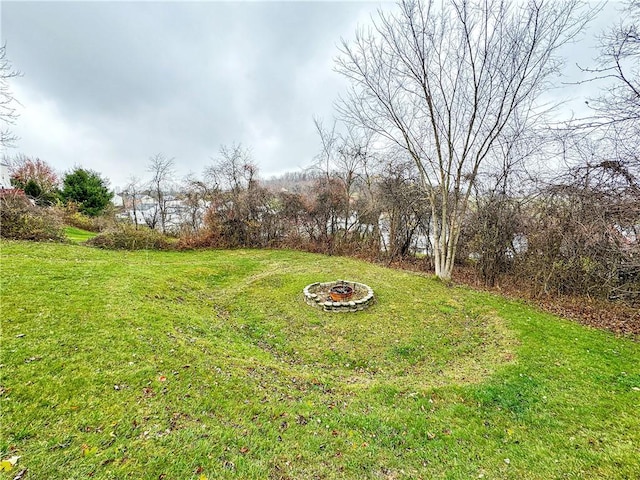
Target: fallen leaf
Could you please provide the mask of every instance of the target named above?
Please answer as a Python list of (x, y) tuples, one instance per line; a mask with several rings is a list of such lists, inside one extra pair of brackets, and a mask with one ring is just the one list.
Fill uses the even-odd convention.
[(98, 449), (98, 447), (90, 447), (86, 444), (83, 444), (82, 447), (82, 455), (85, 456), (90, 456), (96, 453)]
[(17, 463), (20, 457), (21, 456), (13, 456), (1, 461), (0, 464), (0, 471), (10, 471)]
[(244, 445), (241, 449), (240, 447), (240, 453), (245, 454), (249, 452), (249, 448), (245, 446)]
[(165, 382), (167, 379), (167, 377), (163, 375), (161, 376), (160, 376), (158, 380), (161, 382)]

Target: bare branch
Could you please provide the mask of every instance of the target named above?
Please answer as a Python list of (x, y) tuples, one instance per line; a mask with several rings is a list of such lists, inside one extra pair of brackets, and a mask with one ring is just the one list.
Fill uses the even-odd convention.
[(379, 12), (370, 29), (358, 31), (353, 42), (342, 42), (335, 69), (351, 81), (350, 95), (340, 100), (338, 110), (345, 121), (369, 130), (388, 143), (403, 148), (415, 164), (437, 221), (434, 228), (436, 273), (444, 279), (450, 276), (462, 219), (465, 213), (472, 187), (484, 164), (503, 153), (504, 137), (513, 133), (509, 126), (518, 118), (528, 128), (538, 106), (535, 101), (548, 88), (551, 77), (557, 73), (560, 65), (557, 52), (562, 45), (574, 40), (596, 11), (584, 8), (578, 0), (530, 2), (523, 4), (501, 0), (478, 2), (467, 0), (448, 0), (441, 3), (427, 0), (402, 0), (393, 13)]

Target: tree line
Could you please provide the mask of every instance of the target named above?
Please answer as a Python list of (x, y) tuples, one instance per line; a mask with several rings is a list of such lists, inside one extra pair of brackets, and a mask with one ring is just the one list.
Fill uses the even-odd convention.
[[(250, 151), (238, 143), (221, 147), (218, 155), (200, 176), (191, 175), (179, 185), (175, 183), (174, 161), (161, 153), (149, 158), (149, 180), (132, 179), (121, 195), (136, 227), (140, 224), (179, 236), (181, 247), (275, 247), (298, 248), (332, 254), (353, 254), (384, 261), (418, 261), (445, 281), (451, 278), (455, 265), (471, 264), (480, 280), (490, 286), (505, 279), (523, 282), (536, 293), (577, 293), (636, 301), (640, 298), (640, 33), (640, 1), (627, 1), (625, 19), (603, 35), (597, 65), (583, 67), (593, 81), (604, 85), (601, 95), (588, 99), (589, 116), (558, 123), (544, 101), (544, 93), (554, 86), (562, 65), (561, 48), (574, 40), (598, 11), (576, 0), (527, 2), (450, 0), (444, 2), (402, 0), (393, 11), (381, 11), (349, 41), (342, 41), (335, 69), (350, 81), (351, 88), (337, 103), (337, 121), (327, 125), (315, 119), (321, 147), (313, 165), (304, 172), (271, 181), (261, 181)], [(152, 207), (142, 210), (141, 197), (150, 197)]]

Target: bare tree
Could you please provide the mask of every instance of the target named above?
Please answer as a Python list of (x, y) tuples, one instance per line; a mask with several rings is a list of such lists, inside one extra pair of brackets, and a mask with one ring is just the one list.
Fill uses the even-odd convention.
[(142, 215), (146, 225), (151, 229), (156, 229), (158, 225), (159, 219), (159, 210), (157, 204), (155, 204), (153, 209), (145, 209), (142, 213)]
[(309, 213), (315, 223), (315, 230), (318, 235), (318, 240), (327, 248), (330, 253), (334, 253), (335, 241), (341, 224), (341, 220), (346, 210), (347, 210), (342, 182), (334, 176), (327, 178), (322, 177), (317, 180), (311, 193), (313, 200), (309, 210)]
[(625, 17), (618, 24), (608, 29), (601, 37), (597, 68), (583, 70), (594, 75), (586, 82), (604, 82), (602, 94), (598, 97), (589, 99), (588, 104), (594, 114), (571, 124), (571, 130), (579, 134), (589, 136), (599, 144), (607, 144), (607, 161), (614, 161), (634, 175), (640, 175), (640, 92), (640, 0), (626, 0), (623, 12)]
[(314, 123), (320, 139), (321, 141), (321, 146), (320, 151), (316, 157), (316, 162), (312, 169), (323, 173), (328, 181), (331, 176), (331, 174), (334, 169), (333, 162), (336, 147), (336, 143), (338, 139), (336, 130), (337, 122), (334, 121), (330, 129), (326, 128), (320, 118), (314, 118)]
[(169, 213), (167, 193), (175, 173), (175, 162), (173, 158), (167, 158), (163, 153), (158, 153), (150, 158), (148, 166), (148, 170), (152, 175), (150, 182), (150, 188), (153, 196), (157, 203), (157, 213), (161, 228), (163, 233), (166, 233), (166, 224)]
[(550, 86), (550, 77), (559, 70), (560, 63), (555, 55), (559, 48), (577, 35), (595, 12), (583, 10), (579, 0), (554, 1), (534, 0), (523, 4), (502, 0), (449, 0), (441, 2), (414, 0), (402, 0), (396, 13), (380, 12), (368, 30), (360, 29), (353, 42), (343, 41), (336, 69), (351, 81), (350, 94), (339, 102), (340, 114), (349, 122), (369, 129), (388, 142), (405, 150), (418, 168), (421, 183), (432, 210), (435, 272), (441, 279), (450, 279), (462, 222), (473, 186), (483, 164), (494, 155), (500, 137), (515, 113), (536, 109), (536, 99)]
[(128, 183), (125, 187), (122, 193), (123, 202), (123, 206), (127, 211), (130, 207), (133, 217), (135, 228), (138, 229), (139, 220), (138, 218), (140, 197), (141, 195), (141, 183), (139, 178), (135, 176), (131, 176)]
[(390, 260), (407, 256), (414, 251), (412, 247), (416, 246), (418, 237), (428, 238), (428, 234), (430, 222), (430, 212), (424, 200), (425, 194), (420, 187), (413, 162), (397, 160), (388, 164), (380, 176), (377, 186), (377, 196), (383, 213), (382, 218), (383, 229), (382, 242), (385, 250)]
[(9, 60), (6, 55), (6, 44), (0, 45), (0, 121), (2, 125), (0, 129), (0, 147), (10, 147), (17, 138), (9, 131), (9, 125), (14, 124), (18, 115), (15, 108), (16, 101), (10, 88), (9, 83), (9, 79), (20, 76), (20, 72), (14, 70)]
[(205, 176), (212, 185), (213, 201), (208, 215), (211, 225), (215, 221), (227, 246), (236, 246), (261, 245), (262, 239), (262, 223), (267, 221), (268, 211), (265, 190), (259, 186), (257, 178), (258, 170), (257, 166), (252, 160), (250, 151), (239, 144), (234, 143), (230, 146), (222, 145), (218, 157), (211, 166), (206, 169)]
[(325, 128), (319, 118), (314, 120), (321, 142), (321, 150), (317, 157), (316, 169), (322, 172), (327, 182), (333, 178), (338, 180), (343, 186), (345, 212), (340, 212), (343, 220), (342, 226), (345, 237), (352, 228), (359, 223), (359, 219), (355, 216), (350, 204), (354, 203), (356, 191), (360, 185), (366, 182), (366, 176), (372, 165), (371, 142), (372, 136), (370, 131), (360, 129), (348, 124), (342, 131), (338, 131), (336, 121), (330, 129)]
[(619, 133), (621, 128), (630, 129), (632, 134), (636, 136), (640, 134), (640, 0), (628, 0), (624, 11), (625, 17), (621, 22), (608, 30), (601, 38), (598, 62), (600, 66), (596, 68), (583, 70), (595, 75), (589, 81), (607, 80), (606, 89), (600, 97), (590, 99), (589, 105), (593, 110), (595, 115), (586, 122), (588, 126), (616, 126)]
[(206, 183), (192, 175), (188, 175), (184, 180), (182, 185), (180, 194), (185, 214), (182, 220), (181, 231), (188, 233), (195, 233), (204, 223), (204, 218), (207, 206), (209, 205), (212, 193)]
[(206, 169), (205, 176), (214, 186), (214, 188), (219, 188), (233, 192), (239, 192), (244, 189), (249, 189), (256, 184), (257, 167), (251, 158), (251, 151), (238, 143), (234, 143), (230, 146), (224, 145), (220, 145), (219, 156), (212, 165)]

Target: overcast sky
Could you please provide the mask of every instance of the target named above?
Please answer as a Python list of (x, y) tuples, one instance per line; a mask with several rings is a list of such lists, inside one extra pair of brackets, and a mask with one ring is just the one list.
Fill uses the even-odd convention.
[[(340, 37), (350, 37), (376, 8), (393, 8), (393, 3), (351, 2), (20, 2), (0, 1), (1, 37), (7, 48), (7, 56), (23, 76), (11, 82), (13, 93), (20, 103), (20, 116), (13, 130), (20, 138), (16, 148), (2, 152), (9, 155), (22, 153), (45, 160), (61, 173), (77, 165), (98, 171), (110, 180), (113, 187), (125, 185), (132, 174), (145, 179), (149, 156), (160, 152), (175, 159), (180, 177), (190, 172), (198, 174), (217, 156), (220, 145), (239, 142), (250, 148), (263, 178), (309, 166), (320, 147), (313, 123), (313, 115), (331, 120), (334, 100), (347, 84), (332, 68)], [(616, 20), (619, 2), (612, 2), (598, 18), (587, 38), (567, 51), (567, 73), (574, 79), (579, 77), (576, 61), (587, 67), (596, 55), (593, 35)], [(591, 86), (575, 86), (555, 95), (571, 95), (575, 105), (583, 104)]]

